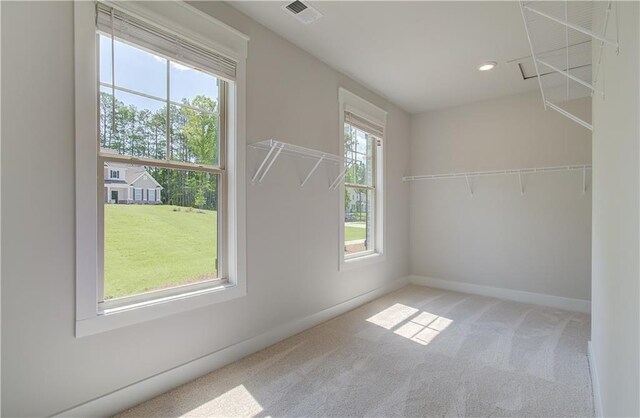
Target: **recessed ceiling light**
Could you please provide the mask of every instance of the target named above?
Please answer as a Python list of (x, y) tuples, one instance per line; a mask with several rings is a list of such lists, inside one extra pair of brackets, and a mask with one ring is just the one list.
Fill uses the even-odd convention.
[(492, 69), (496, 67), (497, 66), (497, 62), (491, 61), (487, 62), (485, 62), (481, 64), (478, 68), (479, 71), (487, 71)]

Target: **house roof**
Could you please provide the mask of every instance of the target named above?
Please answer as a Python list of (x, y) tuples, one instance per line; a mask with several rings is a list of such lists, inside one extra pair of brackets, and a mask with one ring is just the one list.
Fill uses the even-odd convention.
[(128, 184), (125, 180), (121, 179), (105, 179), (104, 182), (106, 184), (124, 184), (124, 185)]
[(105, 179), (105, 184), (111, 184), (115, 183), (132, 185), (145, 174), (159, 187), (162, 189), (162, 187), (148, 172), (144, 167), (140, 166), (133, 165), (121, 163), (109, 162), (105, 162), (105, 167), (110, 168), (120, 169), (124, 169), (124, 179)]

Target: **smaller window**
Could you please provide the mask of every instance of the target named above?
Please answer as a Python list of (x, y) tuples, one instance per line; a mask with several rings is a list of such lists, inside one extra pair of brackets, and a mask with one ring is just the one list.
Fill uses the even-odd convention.
[(383, 145), (385, 137), (386, 111), (343, 89), (339, 89), (339, 100), (342, 113), (340, 120), (342, 124), (340, 138), (342, 143), (344, 159), (347, 167), (344, 177), (340, 208), (342, 220), (341, 237), (341, 266), (346, 266), (346, 262), (358, 259), (372, 260), (371, 255), (379, 256), (383, 254), (384, 215), (383, 180)]
[(134, 191), (134, 200), (137, 201), (142, 201), (143, 189), (139, 188), (135, 188)]
[(376, 251), (375, 239), (376, 193), (377, 184), (376, 179), (376, 149), (381, 143), (380, 139), (366, 131), (359, 128), (350, 122), (351, 113), (347, 113), (345, 117), (344, 148), (344, 157), (350, 163), (350, 167), (345, 177), (344, 206), (344, 257), (351, 257), (374, 252)]
[(110, 170), (110, 178), (113, 179), (119, 179), (119, 171), (117, 170)]
[(148, 201), (156, 202), (156, 190), (154, 189), (148, 189)]

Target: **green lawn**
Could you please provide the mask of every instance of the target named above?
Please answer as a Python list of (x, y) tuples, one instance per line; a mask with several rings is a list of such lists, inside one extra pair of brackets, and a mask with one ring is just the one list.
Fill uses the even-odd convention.
[(366, 228), (357, 227), (351, 226), (345, 226), (345, 241), (360, 240), (365, 239), (366, 237)]
[(216, 277), (215, 260), (217, 256), (217, 212), (165, 205), (105, 205), (105, 298), (114, 298)]

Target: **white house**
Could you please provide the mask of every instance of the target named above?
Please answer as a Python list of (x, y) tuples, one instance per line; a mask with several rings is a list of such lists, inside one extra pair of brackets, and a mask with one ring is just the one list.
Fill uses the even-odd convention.
[(123, 204), (161, 204), (161, 193), (162, 187), (147, 171), (144, 167), (108, 162), (104, 164), (104, 199), (105, 203)]
[(348, 196), (347, 203), (348, 203), (345, 207), (345, 213), (348, 214), (357, 212), (362, 213), (367, 212), (367, 193), (359, 193), (357, 189), (350, 188), (346, 190)]

